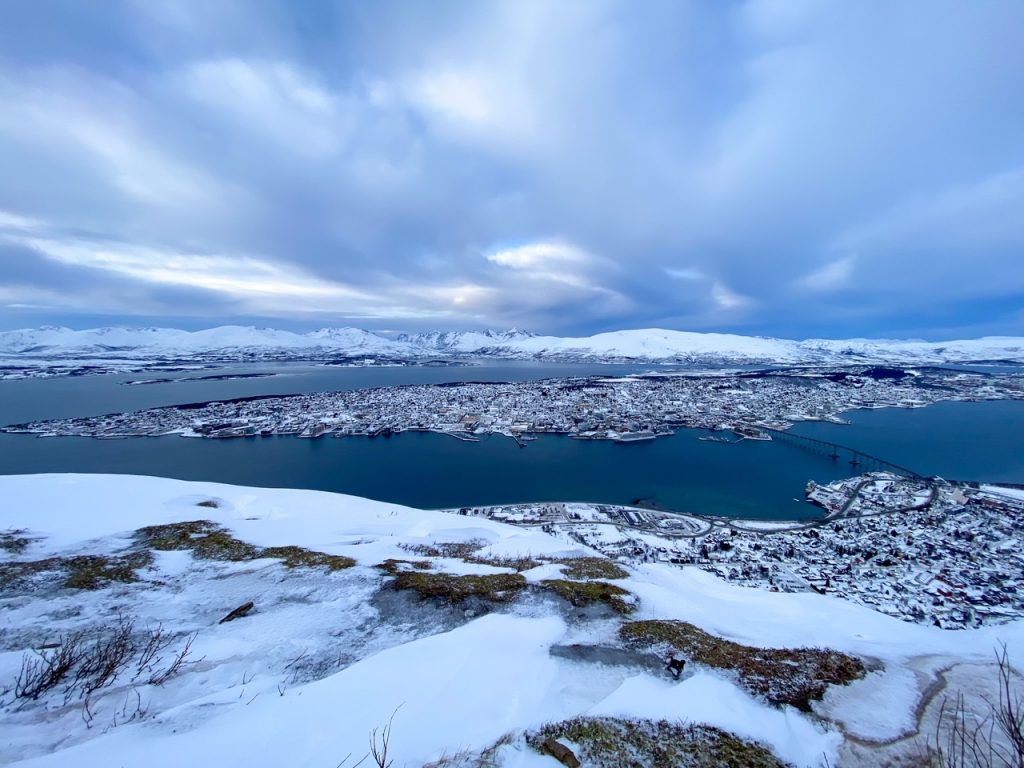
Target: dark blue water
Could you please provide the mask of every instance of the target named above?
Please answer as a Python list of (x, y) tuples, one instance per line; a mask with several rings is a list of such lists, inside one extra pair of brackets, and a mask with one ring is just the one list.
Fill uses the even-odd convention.
[(336, 491), (427, 508), (544, 500), (580, 500), (630, 504), (642, 499), (676, 511), (764, 518), (815, 516), (818, 510), (797, 500), (810, 476), (829, 480), (849, 474), (848, 468), (792, 445), (745, 442), (729, 446), (696, 440), (696, 433), (686, 432), (674, 437), (625, 445), (545, 435), (521, 449), (509, 438), (489, 435), (476, 444), (432, 433), (407, 433), (389, 438), (324, 438), (313, 440), (291, 437), (220, 440), (184, 439), (175, 437), (98, 440), (87, 438), (38, 438), (20, 435), (0, 435), (3, 473), (60, 472), (111, 472), (155, 475), (270, 487), (297, 487)]
[(979, 403), (942, 402), (920, 409), (879, 409), (850, 411), (843, 416), (852, 422), (848, 425), (836, 425), (820, 422), (810, 422), (794, 425), (792, 432), (853, 447), (929, 476), (936, 475), (950, 479), (1016, 483), (1024, 483), (1024, 401), (988, 401)]
[[(511, 439), (492, 435), (475, 444), (436, 434), (408, 433), (389, 438), (304, 439), (287, 437), (217, 440), (184, 439), (176, 437), (105, 440), (0, 435), (0, 474), (47, 472), (101, 472), (143, 474), (261, 486), (309, 488), (341, 492), (428, 508), (548, 500), (577, 500), (628, 504), (641, 500), (677, 511), (768, 519), (816, 517), (818, 510), (802, 501), (804, 485), (811, 479), (821, 482), (847, 476), (862, 470), (791, 443), (746, 441), (729, 445), (697, 440), (698, 433), (684, 430), (674, 437), (624, 445), (545, 435), (521, 450)], [(850, 412), (851, 425), (807, 423), (796, 426), (794, 432), (851, 446), (927, 474), (951, 478), (1024, 483), (1024, 402), (944, 403), (922, 409), (892, 409)], [(607, 366), (539, 366), (526, 364), (462, 369), (292, 369), (288, 377), (125, 387), (110, 377), (0, 383), (0, 422), (88, 414), (195, 400), (427, 381), (526, 379), (613, 371)], [(635, 371), (637, 367), (615, 366), (615, 373)]]

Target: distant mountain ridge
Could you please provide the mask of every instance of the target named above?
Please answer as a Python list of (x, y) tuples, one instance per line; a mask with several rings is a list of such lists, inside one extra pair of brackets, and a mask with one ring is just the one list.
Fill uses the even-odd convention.
[(0, 332), (0, 355), (44, 357), (153, 357), (201, 355), (217, 355), (243, 358), (251, 355), (272, 354), (300, 357), (328, 354), (419, 356), (422, 349), (357, 328), (326, 328), (303, 334), (278, 329), (235, 326), (221, 326), (193, 332), (168, 328), (101, 328), (78, 331), (61, 327), (51, 327)]
[(307, 333), (247, 326), (222, 326), (193, 332), (169, 328), (102, 328), (83, 330), (55, 327), (0, 332), (0, 355), (7, 359), (126, 358), (134, 359), (208, 357), (226, 360), (269, 359), (314, 359), (340, 357), (377, 357), (412, 360), (434, 357), (491, 357), (513, 359), (572, 360), (599, 362), (631, 361), (718, 364), (818, 364), (884, 362), (924, 364), (990, 361), (1024, 362), (1024, 337), (1000, 337), (934, 342), (916, 340), (860, 339), (842, 340), (812, 339), (799, 341), (766, 337), (651, 329), (623, 330), (581, 337), (538, 336), (522, 330), (400, 334), (395, 339), (357, 328), (325, 328)]

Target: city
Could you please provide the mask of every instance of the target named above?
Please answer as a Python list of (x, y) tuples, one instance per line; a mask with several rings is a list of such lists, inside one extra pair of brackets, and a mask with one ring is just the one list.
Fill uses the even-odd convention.
[(859, 368), (843, 369), (791, 369), (751, 372), (661, 373), (619, 378), (603, 377), (552, 379), (537, 382), (418, 385), (284, 396), (269, 396), (158, 408), (137, 412), (44, 421), (4, 427), (2, 431), (50, 436), (83, 436), (106, 438), (179, 434), (186, 437), (227, 438), (279, 435), (307, 437), (367, 435), (384, 436), (409, 430), (432, 431), (471, 441), (484, 434), (504, 434), (523, 444), (532, 435), (544, 433), (566, 434), (578, 439), (604, 439), (625, 442), (657, 438), (681, 427), (734, 432), (739, 438), (770, 439), (770, 430), (783, 431), (800, 421), (820, 420), (842, 423), (842, 412), (858, 408), (921, 407), (941, 401), (1024, 400), (1024, 375), (1015, 373), (990, 374), (935, 368)]
[(656, 563), (696, 566), (735, 584), (781, 592), (814, 592), (836, 596), (910, 622), (930, 624), (946, 629), (963, 629), (1003, 623), (1024, 617), (1024, 598), (1019, 589), (1024, 571), (1024, 489), (948, 483), (940, 479), (912, 479), (881, 471), (820, 486), (809, 484), (807, 498), (825, 508), (826, 519), (795, 523), (689, 516), (646, 509), (578, 503), (531, 504), (460, 508), (458, 514), (487, 517), (519, 526), (532, 527), (593, 548), (625, 564)]

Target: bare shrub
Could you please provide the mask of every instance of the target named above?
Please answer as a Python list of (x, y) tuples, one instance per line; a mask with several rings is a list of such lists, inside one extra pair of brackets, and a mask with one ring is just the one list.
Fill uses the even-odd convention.
[(23, 657), (21, 667), (13, 687), (15, 699), (37, 700), (44, 694), (60, 685), (80, 662), (85, 654), (86, 632), (78, 631), (61, 637), (56, 647), (36, 651)]
[[(165, 663), (165, 652), (176, 639), (165, 631), (162, 625), (137, 633), (133, 619), (119, 616), (116, 624), (92, 633), (81, 630), (62, 636), (57, 643), (25, 654), (18, 674), (11, 689), (16, 700), (34, 701), (63, 685), (64, 703), (76, 697), (83, 700), (83, 719), (90, 725), (94, 716), (92, 710), (97, 692), (114, 686), (120, 680), (133, 683), (141, 679), (147, 684), (160, 686), (180, 672), (187, 663), (196, 634), (189, 635), (181, 648)], [(137, 695), (137, 706), (129, 713), (128, 703), (122, 708), (125, 718), (138, 719), (145, 712)]]
[(998, 693), (996, 698), (985, 697), (986, 709), (980, 713), (969, 710), (962, 693), (958, 693), (951, 701), (947, 698), (941, 706), (932, 743), (927, 746), (932, 768), (1024, 768), (1024, 696), (1014, 683), (1012, 670), (1005, 643), (996, 652), (998, 671)]
[(137, 647), (134, 638), (134, 622), (120, 615), (117, 624), (112, 631), (100, 634), (87, 649), (77, 667), (74, 681), (65, 695), (69, 696), (80, 686), (80, 697), (87, 697), (99, 690), (113, 684), (122, 671), (128, 667), (136, 653)]
[(171, 662), (164, 670), (153, 675), (147, 682), (153, 685), (161, 686), (172, 677), (179, 673), (186, 663), (186, 659), (191, 653), (191, 647), (197, 636), (197, 633), (192, 633), (187, 639), (183, 647), (173, 658)]
[(397, 709), (389, 719), (388, 723), (381, 729), (374, 728), (370, 736), (370, 754), (375, 764), (380, 768), (391, 768), (395, 760), (388, 757), (393, 722)]
[(155, 666), (159, 665), (162, 660), (162, 653), (173, 643), (175, 638), (164, 631), (162, 623), (155, 628), (149, 631), (140, 647), (136, 661), (134, 680), (147, 673), (153, 673)]

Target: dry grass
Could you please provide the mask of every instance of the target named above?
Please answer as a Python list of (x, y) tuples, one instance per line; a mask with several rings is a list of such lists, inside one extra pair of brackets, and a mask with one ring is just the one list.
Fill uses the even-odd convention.
[(629, 643), (641, 646), (663, 646), (678, 652), (695, 663), (715, 668), (735, 671), (741, 684), (750, 691), (778, 704), (789, 704), (805, 711), (810, 711), (810, 701), (820, 700), (829, 685), (847, 683), (865, 676), (866, 670), (860, 659), (834, 650), (810, 648), (786, 649), (766, 649), (746, 646), (711, 635), (686, 622), (676, 621), (638, 621), (625, 624), (620, 628), (620, 636)]
[(230, 561), (246, 561), (261, 558), (279, 558), (287, 568), (327, 568), (332, 571), (353, 567), (357, 562), (348, 557), (323, 553), (292, 545), (266, 548), (260, 548), (236, 538), (222, 526), (207, 520), (192, 521), (145, 527), (136, 531), (136, 539), (142, 546), (158, 550), (188, 550), (198, 559)]
[(400, 548), (410, 553), (424, 557), (437, 557), (463, 559), (469, 558), (488, 543), (480, 539), (473, 539), (462, 542), (436, 542), (432, 544), (399, 544)]
[(346, 556), (332, 555), (295, 546), (267, 547), (260, 552), (260, 557), (280, 559), (286, 568), (326, 568), (331, 571), (346, 569), (356, 565), (357, 561)]
[(27, 529), (10, 529), (5, 531), (0, 532), (0, 550), (16, 555), (22, 553), (34, 539), (26, 535), (28, 533)]
[(580, 557), (578, 558), (570, 558), (548, 559), (548, 561), (564, 565), (563, 573), (565, 578), (578, 580), (595, 579), (621, 579), (628, 578), (629, 574), (621, 567), (609, 559), (598, 557)]
[(625, 615), (635, 610), (636, 602), (634, 596), (626, 590), (613, 584), (597, 581), (588, 581), (584, 582), (564, 580), (546, 580), (541, 582), (542, 587), (546, 588), (576, 607), (582, 607), (595, 603), (603, 603), (611, 607), (617, 612)]
[(474, 555), (463, 558), (467, 563), (491, 566), (493, 567), (514, 570), (517, 572), (527, 571), (540, 566), (542, 562), (528, 556), (478, 556)]
[(577, 758), (588, 768), (739, 768), (785, 768), (785, 764), (780, 761), (764, 746), (741, 739), (730, 733), (708, 726), (673, 724), (668, 722), (600, 717), (580, 717), (548, 725), (526, 735), (527, 744), (538, 751), (546, 738), (573, 742)]
[(144, 527), (136, 531), (136, 538), (143, 547), (164, 551), (190, 550), (195, 557), (202, 559), (234, 561), (252, 560), (259, 556), (259, 549), (234, 537), (222, 526), (207, 520), (197, 520)]
[(109, 585), (114, 582), (131, 583), (139, 580), (138, 571), (153, 564), (151, 552), (143, 550), (120, 555), (79, 555), (67, 557), (52, 557), (34, 561), (20, 561), (0, 563), (0, 588), (4, 590), (27, 587), (37, 578), (62, 578), (65, 588), (95, 590)]
[(391, 558), (384, 561), (376, 566), (390, 575), (394, 576), (401, 572), (413, 569), (423, 571), (432, 569), (432, 563), (424, 560), (404, 560)]
[(520, 574), (457, 575), (408, 570), (397, 570), (391, 587), (396, 590), (412, 590), (424, 598), (432, 598), (441, 599), (449, 603), (459, 603), (471, 597), (502, 603), (511, 602), (528, 583)]

